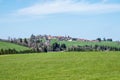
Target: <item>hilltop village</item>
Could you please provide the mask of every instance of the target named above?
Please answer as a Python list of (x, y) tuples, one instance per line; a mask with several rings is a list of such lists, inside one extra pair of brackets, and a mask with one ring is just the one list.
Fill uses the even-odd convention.
[[(24, 46), (29, 48), (29, 50), (20, 51), (16, 51), (16, 49), (11, 49), (11, 48), (6, 50), (2, 49), (1, 48), (1, 52), (0, 50), (1, 54), (5, 52), (5, 53), (9, 52), (7, 53), (13, 53), (14, 50), (14, 53), (24, 53), (28, 52), (26, 53), (42, 52), (60, 51), (119, 51), (120, 49), (119, 42), (112, 41), (112, 39), (111, 38), (107, 39), (103, 38), (104, 39), (98, 38), (94, 40), (90, 40), (78, 38), (73, 38), (69, 36), (59, 36), (43, 35), (38, 35), (36, 36), (32, 34), (29, 38), (21, 38), (15, 39), (17, 38), (10, 38), (9, 36), (8, 40), (0, 39), (0, 41), (7, 42), (19, 45)], [(114, 44), (115, 43), (115, 44), (119, 46), (115, 46), (111, 44)], [(111, 45), (109, 45), (110, 43)]]

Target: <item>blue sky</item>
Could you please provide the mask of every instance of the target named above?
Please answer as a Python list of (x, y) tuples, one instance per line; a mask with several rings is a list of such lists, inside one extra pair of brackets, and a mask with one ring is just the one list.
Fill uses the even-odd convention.
[(95, 39), (99, 37), (104, 38), (112, 38), (115, 40), (120, 40), (120, 0), (0, 0), (0, 38), (4, 38), (6, 39), (9, 37), (7, 36), (19, 38), (20, 37), (25, 38), (23, 37), (28, 37), (32, 34), (38, 35), (40, 34), (45, 35), (43, 34), (54, 35), (59, 35), (76, 37), (88, 39)]

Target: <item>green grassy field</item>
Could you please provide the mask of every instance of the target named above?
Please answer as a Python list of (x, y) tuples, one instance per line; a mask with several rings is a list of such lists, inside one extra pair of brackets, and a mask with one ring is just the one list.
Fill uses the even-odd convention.
[(81, 46), (90, 45), (94, 46), (95, 45), (107, 46), (120, 48), (120, 43), (116, 42), (103, 41), (99, 42), (94, 42), (80, 41), (59, 41), (55, 39), (53, 39), (52, 41), (51, 39), (51, 44), (52, 44), (56, 42), (60, 43), (58, 44), (64, 44), (62, 43), (67, 44), (65, 45), (69, 47), (72, 46), (76, 46), (80, 45)]
[(51, 52), (49, 53), (40, 54), (36, 53), (30, 54), (23, 54), (5, 55), (0, 55), (0, 80), (120, 80), (120, 52)]
[(18, 51), (29, 50), (29, 48), (15, 44), (7, 42), (0, 41), (0, 49), (10, 49), (8, 48), (12, 49), (16, 49)]

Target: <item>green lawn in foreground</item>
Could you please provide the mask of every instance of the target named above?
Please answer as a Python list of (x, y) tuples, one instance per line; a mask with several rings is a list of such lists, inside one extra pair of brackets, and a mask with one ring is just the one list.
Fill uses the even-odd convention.
[(0, 41), (0, 49), (16, 49), (18, 51), (28, 50), (31, 49), (23, 46), (22, 46), (12, 43)]
[(120, 52), (53, 52), (55, 53), (50, 52), (52, 53), (41, 54), (37, 53), (29, 54), (23, 54), (5, 55), (0, 55), (0, 80), (120, 80)]

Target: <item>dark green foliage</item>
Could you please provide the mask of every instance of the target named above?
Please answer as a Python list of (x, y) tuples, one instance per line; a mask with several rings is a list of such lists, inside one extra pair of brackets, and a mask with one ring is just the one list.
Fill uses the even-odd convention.
[(103, 38), (103, 41), (106, 41), (106, 38)]
[(26, 38), (24, 40), (25, 45), (26, 44), (28, 44), (28, 42)]
[(46, 52), (48, 52), (47, 47), (48, 46), (44, 46), (43, 51), (44, 52), (48, 53)]
[(52, 44), (53, 51), (60, 51), (60, 44), (59, 44), (56, 42)]
[(22, 38), (20, 38), (20, 43), (22, 43)]
[(107, 46), (96, 45), (94, 46), (86, 45), (84, 46), (73, 46), (68, 48), (68, 51), (120, 51), (120, 48)]
[(101, 42), (101, 38), (97, 38), (96, 41), (97, 39), (100, 43)]
[(52, 44), (52, 50), (55, 51), (62, 51), (66, 50), (67, 46), (66, 48), (66, 44), (61, 44), (61, 45), (56, 42)]
[(9, 54), (17, 54), (21, 53), (19, 54), (24, 53), (33, 53), (38, 51), (30, 50), (18, 51), (15, 50), (17, 49), (4, 49), (6, 50), (2, 49), (0, 51), (0, 55)]
[(12, 54), (19, 53), (14, 49), (4, 49), (6, 50), (2, 49), (1, 48), (0, 53), (1, 55), (6, 54)]
[(3, 53), (4, 55), (4, 50), (2, 48), (0, 51), (1, 56)]
[(64, 50), (66, 50), (67, 46), (66, 48), (66, 44), (61, 44), (61, 48), (62, 52)]
[(112, 41), (111, 37), (110, 39), (108, 39), (106, 40), (112, 42)]

